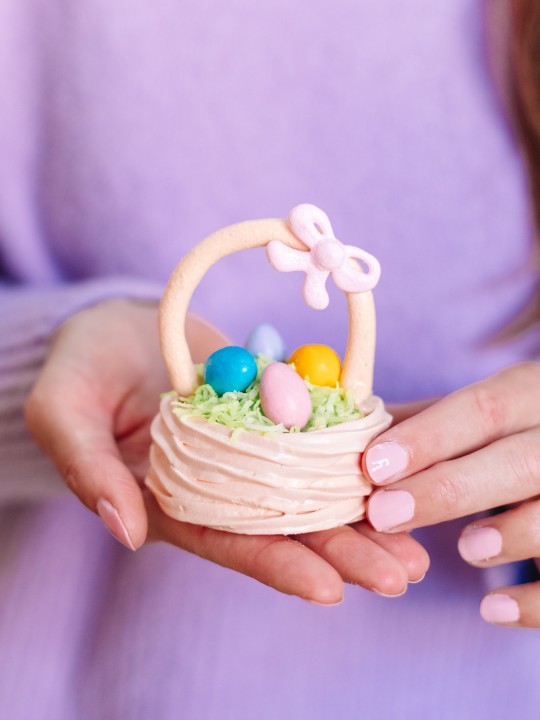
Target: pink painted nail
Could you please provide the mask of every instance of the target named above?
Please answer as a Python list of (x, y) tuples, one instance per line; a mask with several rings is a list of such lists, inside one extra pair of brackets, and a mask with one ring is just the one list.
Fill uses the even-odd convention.
[(367, 451), (366, 458), (366, 467), (373, 483), (380, 484), (393, 477), (405, 470), (409, 462), (409, 456), (407, 451), (399, 444), (395, 442), (384, 442), (374, 446)]
[(511, 623), (519, 621), (520, 615), (519, 605), (514, 599), (507, 595), (494, 593), (486, 596), (482, 599), (480, 607), (480, 613), (483, 619), (488, 622), (497, 624), (502, 623), (502, 624)]
[(502, 535), (496, 528), (482, 526), (467, 528), (462, 534), (458, 542), (458, 551), (464, 560), (470, 562), (475, 562), (484, 561), (495, 557), (499, 555), (502, 549)]
[(100, 498), (97, 503), (96, 508), (99, 516), (110, 533), (122, 544), (129, 549), (135, 551), (136, 549), (132, 542), (125, 526), (118, 512), (110, 502), (104, 498)]
[(414, 515), (415, 505), (413, 496), (406, 491), (394, 490), (388, 491), (380, 491), (373, 494), (370, 499), (368, 505), (368, 518), (375, 529), (379, 531), (387, 531), (412, 519)]

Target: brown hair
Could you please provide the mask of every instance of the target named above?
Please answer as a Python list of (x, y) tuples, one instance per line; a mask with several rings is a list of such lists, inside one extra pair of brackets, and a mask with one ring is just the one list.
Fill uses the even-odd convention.
[(514, 108), (519, 131), (524, 148), (529, 172), (534, 209), (534, 215), (537, 229), (540, 228), (540, 0), (512, 0), (512, 29), (511, 64), (514, 98)]

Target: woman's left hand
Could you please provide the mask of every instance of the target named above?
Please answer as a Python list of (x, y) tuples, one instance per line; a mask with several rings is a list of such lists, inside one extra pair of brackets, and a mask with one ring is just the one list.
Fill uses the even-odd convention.
[[(376, 530), (389, 533), (417, 528), (508, 505), (513, 507), (499, 514), (476, 520), (464, 528), (457, 547), (463, 559), (474, 566), (487, 567), (540, 556), (540, 363), (529, 362), (513, 366), (487, 379), (453, 393), (397, 424), (376, 439), (367, 449), (363, 458), (364, 467), (374, 483), (385, 488), (372, 493), (368, 508), (368, 518)], [(540, 581), (528, 584), (498, 589), (484, 596), (480, 608), (481, 616), (489, 622), (512, 627), (540, 627)]]

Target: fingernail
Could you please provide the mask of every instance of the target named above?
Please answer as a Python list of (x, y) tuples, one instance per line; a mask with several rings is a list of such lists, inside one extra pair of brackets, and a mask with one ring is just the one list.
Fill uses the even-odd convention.
[(382, 592), (379, 591), (374, 589), (373, 591), (378, 595), (382, 597), (389, 598), (396, 598), (401, 597), (407, 592), (407, 588), (406, 586), (403, 590), (398, 593), (394, 594), (390, 594)]
[(405, 470), (409, 462), (409, 456), (407, 451), (399, 444), (395, 442), (384, 442), (370, 448), (366, 454), (366, 468), (373, 483), (380, 484), (393, 477), (399, 473)]
[(480, 613), (482, 618), (486, 621), (492, 623), (511, 623), (519, 621), (520, 616), (519, 605), (514, 599), (507, 595), (494, 593), (486, 596), (482, 599), (480, 606)]
[(368, 518), (375, 529), (379, 531), (387, 531), (412, 519), (414, 515), (415, 505), (413, 496), (406, 491), (394, 490), (388, 491), (380, 491), (373, 494), (370, 499), (368, 505)]
[(502, 535), (496, 528), (482, 526), (467, 528), (462, 534), (458, 541), (458, 550), (461, 556), (465, 561), (472, 562), (484, 561), (495, 557), (499, 555), (502, 549)]
[(421, 577), (416, 580), (409, 580), (409, 584), (417, 584), (421, 583), (424, 579), (426, 575), (426, 573), (424, 573)]
[(124, 524), (118, 512), (110, 502), (104, 498), (100, 498), (97, 503), (96, 508), (99, 516), (110, 533), (122, 544), (129, 549), (135, 551), (136, 549), (131, 540)]
[(308, 598), (305, 598), (306, 601), (313, 605), (323, 607), (333, 607), (338, 606), (342, 604), (344, 600), (344, 598), (339, 599), (341, 600), (330, 602), (322, 602)]

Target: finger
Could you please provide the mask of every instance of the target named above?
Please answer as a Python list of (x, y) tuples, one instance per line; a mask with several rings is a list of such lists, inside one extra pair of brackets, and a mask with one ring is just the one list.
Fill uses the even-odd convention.
[(384, 534), (376, 531), (365, 521), (354, 524), (355, 530), (374, 542), (387, 551), (403, 565), (407, 573), (409, 583), (418, 583), (423, 579), (429, 569), (430, 559), (428, 554), (424, 547), (408, 533)]
[(51, 458), (68, 486), (86, 506), (99, 515), (110, 532), (125, 546), (133, 550), (143, 545), (147, 532), (147, 519), (142, 493), (137, 481), (121, 460), (108, 415), (91, 403), (85, 404), (82, 398), (75, 406), (61, 396), (50, 395), (40, 396), (39, 387), (27, 406), (26, 417), (29, 428), (39, 445)]
[(509, 587), (498, 589), (484, 596), (480, 605), (480, 613), (483, 619), (490, 623), (507, 627), (540, 628), (540, 581), (514, 587)]
[(391, 404), (386, 406), (387, 410), (392, 417), (392, 425), (394, 426), (399, 423), (400, 423), (409, 418), (414, 416), (423, 411), (438, 401), (435, 399), (426, 399), (409, 403)]
[(458, 550), (462, 558), (467, 562), (475, 566), (484, 567), (528, 559), (532, 557), (540, 557), (540, 500), (534, 500), (520, 504), (515, 508), (491, 517), (476, 521), (465, 528), (462, 532), (458, 542)]
[(498, 441), (469, 455), (441, 463), (398, 482), (388, 489), (380, 490), (372, 494), (368, 502), (367, 515), (374, 528), (381, 531), (411, 530), (416, 527), (425, 526), (453, 519), (492, 508), (519, 502), (538, 495), (540, 488), (540, 457), (537, 449), (540, 441), (540, 429), (533, 429)]
[(257, 536), (239, 535), (176, 521), (163, 514), (152, 495), (145, 491), (150, 527), (150, 537), (170, 543), (206, 559), (249, 576), (285, 594), (295, 595), (315, 603), (325, 605), (339, 604), (343, 599), (344, 588), (342, 579), (338, 572), (323, 559), (299, 542), (283, 536)]
[(299, 541), (335, 568), (345, 582), (357, 584), (365, 588), (386, 596), (398, 596), (406, 592), (408, 580), (407, 572), (402, 563), (382, 547), (349, 526), (345, 526), (329, 530), (296, 536)]
[(525, 430), (540, 422), (540, 402), (531, 402), (531, 388), (540, 387), (540, 363), (523, 363), (505, 370), (498, 374), (460, 390), (431, 405), (419, 413), (394, 426), (378, 437), (366, 450), (363, 456), (363, 468), (374, 483), (378, 485), (391, 483), (429, 467), (435, 463), (470, 453), (505, 436)]

